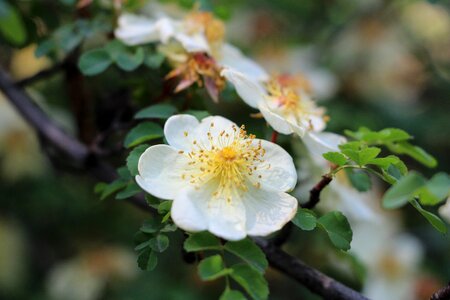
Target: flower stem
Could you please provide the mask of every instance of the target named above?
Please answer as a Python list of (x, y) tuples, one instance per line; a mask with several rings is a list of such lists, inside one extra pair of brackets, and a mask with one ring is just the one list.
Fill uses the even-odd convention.
[(271, 137), (271, 141), (272, 143), (276, 143), (278, 136), (278, 132), (274, 130)]

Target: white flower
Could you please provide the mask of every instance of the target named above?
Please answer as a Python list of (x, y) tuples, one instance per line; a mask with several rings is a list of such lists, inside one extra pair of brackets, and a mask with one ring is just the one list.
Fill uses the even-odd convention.
[(115, 31), (115, 36), (124, 43), (131, 46), (155, 42), (160, 41), (164, 43), (168, 42), (174, 33), (174, 27), (171, 19), (163, 17), (159, 19), (155, 20), (144, 17), (131, 14), (122, 14), (118, 20), (118, 27)]
[(230, 44), (224, 43), (225, 27), (223, 23), (208, 12), (193, 12), (186, 15), (183, 20), (177, 20), (167, 17), (163, 13), (153, 18), (128, 14), (124, 14), (119, 17), (118, 23), (118, 27), (115, 31), (115, 36), (124, 43), (128, 45), (136, 45), (156, 42), (160, 42), (166, 44), (173, 42), (179, 43), (184, 51), (191, 53), (203, 52), (211, 56), (217, 63), (220, 67), (229, 67), (244, 73), (249, 76), (258, 80), (264, 80), (268, 78), (266, 71), (255, 62), (243, 55), (241, 51)]
[[(377, 207), (379, 201), (379, 197), (376, 190), (361, 192), (357, 191), (351, 184), (345, 172), (342, 171), (337, 173), (327, 187), (322, 191), (317, 208), (321, 211), (327, 212), (332, 211), (341, 211), (348, 219), (352, 226), (355, 222), (370, 222), (375, 226), (379, 224), (382, 219), (379, 214)], [(321, 180), (321, 176), (330, 171), (330, 164), (322, 157), (316, 156), (308, 149), (309, 154), (301, 152), (300, 159), (298, 163), (300, 167), (298, 171), (299, 186), (296, 190), (295, 194), (300, 199), (308, 199), (310, 189)]]
[(295, 133), (301, 137), (312, 153), (322, 154), (329, 151), (338, 151), (338, 145), (346, 141), (342, 136), (326, 132), (320, 132), (325, 129), (327, 117), (324, 114), (324, 109), (316, 106), (315, 102), (297, 85), (302, 83), (293, 82), (289, 76), (279, 76), (267, 81), (261, 81), (255, 80), (244, 74), (230, 68), (227, 68), (222, 71), (222, 75), (233, 84), (240, 97), (250, 106), (259, 109), (266, 121), (277, 131), (284, 134), (290, 134)]
[(269, 46), (261, 50), (257, 56), (257, 60), (271, 73), (280, 73), (298, 74), (299, 79), (304, 81), (306, 91), (319, 100), (326, 100), (334, 96), (338, 88), (338, 81), (335, 75), (328, 69), (319, 66), (318, 62), (320, 53), (314, 46), (301, 47), (297, 46), (283, 46), (277, 45), (277, 47)]
[(392, 222), (391, 218), (386, 217), (382, 226), (375, 226), (371, 223), (359, 224), (353, 227), (354, 237), (351, 250), (366, 266), (368, 271), (363, 290), (363, 294), (369, 298), (375, 300), (395, 299), (402, 300), (416, 299), (414, 288), (419, 276), (419, 268), (424, 252), (423, 246), (418, 239), (411, 235), (399, 232), (397, 228), (398, 224)]
[(138, 166), (139, 174), (136, 178), (137, 183), (150, 194), (163, 199), (173, 200), (171, 215), (174, 222), (182, 229), (193, 232), (207, 230), (218, 236), (230, 240), (239, 240), (247, 235), (264, 236), (281, 229), (295, 214), (297, 207), (297, 200), (285, 192), (293, 189), (297, 180), (296, 170), (290, 155), (278, 145), (247, 135), (243, 127), (239, 128), (232, 122), (220, 116), (208, 117), (199, 122), (195, 117), (188, 115), (177, 115), (169, 118), (165, 125), (164, 132), (169, 145), (155, 145), (147, 149), (140, 158)]
[(440, 216), (444, 219), (449, 223), (450, 223), (450, 198), (448, 198), (445, 204), (439, 207), (439, 212)]
[(8, 102), (4, 95), (0, 92), (0, 176), (5, 179), (12, 182), (24, 177), (41, 175), (45, 168), (45, 159), (40, 151), (40, 145), (35, 133)]

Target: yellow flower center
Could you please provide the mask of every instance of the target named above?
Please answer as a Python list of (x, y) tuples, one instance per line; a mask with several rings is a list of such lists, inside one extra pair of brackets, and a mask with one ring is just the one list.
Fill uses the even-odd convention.
[(199, 52), (195, 53), (189, 53), (185, 62), (177, 64), (178, 66), (166, 75), (165, 79), (170, 79), (176, 77), (180, 77), (181, 79), (180, 83), (174, 91), (178, 92), (190, 86), (195, 83), (200, 87), (207, 86), (205, 87), (215, 89), (218, 93), (223, 90), (226, 84), (225, 78), (220, 75), (221, 68), (214, 59), (205, 53)]
[[(239, 194), (248, 190), (248, 184), (252, 184), (259, 189), (260, 185), (259, 180), (263, 176), (259, 174), (258, 170), (262, 168), (270, 168), (270, 165), (263, 164), (265, 152), (260, 142), (255, 144), (255, 135), (247, 135), (243, 125), (238, 129), (234, 124), (229, 132), (224, 130), (214, 135), (211, 129), (214, 128), (214, 123), (210, 123), (210, 129), (207, 133), (207, 139), (204, 143), (194, 140), (192, 142), (194, 150), (186, 154), (180, 150), (180, 154), (186, 155), (189, 159), (189, 170), (181, 175), (182, 179), (187, 180), (197, 188), (204, 184), (209, 183), (217, 184), (218, 187), (212, 196), (225, 197), (229, 203), (234, 196), (239, 196)], [(187, 131), (184, 136), (188, 137)]]
[(219, 45), (223, 42), (225, 34), (225, 27), (222, 21), (216, 18), (209, 12), (204, 12), (196, 11), (198, 12), (193, 12), (188, 15), (185, 20), (185, 25), (188, 33), (193, 34), (203, 32), (208, 42), (211, 46), (215, 47)]
[[(292, 118), (300, 122), (305, 121), (309, 122), (311, 116), (320, 116), (326, 121), (327, 119), (322, 108), (316, 106), (314, 102), (307, 97), (301, 95), (300, 90), (307, 92), (308, 88), (307, 81), (301, 78), (288, 75), (273, 76), (266, 84), (266, 88), (269, 95), (269, 101), (273, 103), (275, 108), (283, 115), (288, 118)], [(310, 125), (312, 129), (312, 124), (310, 124)]]
[(380, 259), (379, 263), (379, 267), (380, 269), (386, 277), (391, 278), (398, 278), (404, 272), (404, 268), (402, 265), (396, 258), (389, 255), (385, 255)]

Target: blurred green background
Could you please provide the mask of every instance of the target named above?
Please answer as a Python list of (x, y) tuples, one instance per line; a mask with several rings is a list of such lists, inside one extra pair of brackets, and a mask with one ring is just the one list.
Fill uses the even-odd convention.
[[(450, 105), (450, 1), (364, 0), (292, 0), (206, 1), (197, 3), (203, 9), (210, 10), (226, 22), (228, 40), (243, 49), (271, 72), (302, 72), (310, 82), (320, 104), (326, 107), (330, 120), (327, 130), (340, 133), (345, 129), (399, 127), (414, 135), (416, 143), (438, 158), (439, 164), (436, 169), (429, 170), (407, 159), (408, 166), (427, 175), (450, 169), (449, 111)], [(187, 263), (181, 250), (183, 236), (178, 232), (172, 234), (170, 250), (162, 254), (157, 269), (152, 272), (140, 271), (137, 267), (132, 236), (148, 216), (127, 204), (111, 199), (101, 202), (93, 192), (96, 181), (85, 173), (76, 171), (63, 159), (47, 159), (46, 154), (52, 154), (52, 149), (39, 146), (39, 139), (0, 95), (0, 299), (216, 299), (221, 292), (222, 282), (204, 283), (197, 278), (194, 264)], [(18, 81), (54, 65), (69, 53), (76, 57), (81, 32), (87, 32), (81, 48), (87, 49), (104, 42), (113, 25), (113, 4), (122, 1), (74, 1), (0, 0), (0, 64)], [(77, 135), (82, 127), (93, 124), (95, 130), (79, 137), (85, 141), (91, 141), (116, 120), (126, 124), (135, 108), (158, 96), (163, 86), (162, 78), (168, 71), (164, 67), (150, 71), (143, 68), (127, 74), (112, 68), (107, 73), (85, 80), (81, 95), (91, 102), (82, 123), (77, 118), (70, 72), (60, 72), (27, 86), (28, 93), (56, 120), (69, 131)], [(416, 299), (426, 299), (450, 278), (450, 238), (437, 233), (415, 212), (405, 209), (402, 213), (406, 231), (419, 238), (425, 253), (412, 285)], [(364, 282), (364, 269), (349, 256), (333, 250), (323, 236), (295, 231), (286, 250), (356, 289), (362, 289)], [(226, 92), (220, 104), (205, 102), (202, 93), (192, 93), (192, 107), (227, 116), (238, 122), (247, 119), (251, 110), (231, 96), (227, 97)], [(267, 273), (271, 292), (270, 299), (319, 299), (290, 279), (272, 270)], [(52, 33), (58, 43), (46, 58), (34, 58), (37, 43), (42, 52)], [(122, 3), (127, 9), (135, 10), (143, 6), (145, 1), (129, 0)], [(90, 18), (75, 21), (81, 12), (74, 7), (84, 2)], [(162, 2), (187, 8), (195, 4), (188, 0)], [(107, 158), (118, 166), (123, 163), (124, 155), (111, 155)], [(117, 136), (111, 136), (106, 145), (113, 147), (123, 132), (118, 130)], [(75, 35), (71, 24), (78, 26)]]

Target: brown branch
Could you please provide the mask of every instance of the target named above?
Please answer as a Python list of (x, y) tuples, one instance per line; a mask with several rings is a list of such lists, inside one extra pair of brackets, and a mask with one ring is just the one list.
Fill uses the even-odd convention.
[(16, 83), (18, 86), (23, 87), (32, 84), (36, 82), (47, 78), (57, 73), (63, 69), (64, 69), (66, 63), (64, 60), (63, 62), (54, 64), (54, 65), (47, 69), (41, 71), (31, 76), (18, 81)]
[(368, 299), (359, 293), (313, 268), (307, 265), (300, 260), (288, 254), (268, 241), (262, 238), (253, 238), (253, 239), (266, 255), (267, 258), (271, 266), (299, 282), (311, 291), (319, 295), (328, 300), (361, 300)]
[(450, 298), (450, 283), (449, 281), (448, 285), (442, 288), (436, 292), (431, 296), (430, 300), (449, 300)]
[[(100, 180), (105, 181), (113, 181), (117, 176), (113, 168), (99, 160), (97, 156), (89, 150), (86, 146), (63, 131), (56, 124), (50, 120), (40, 108), (34, 104), (27, 94), (16, 85), (13, 82), (5, 72), (0, 67), (0, 88), (28, 123), (42, 136), (43, 140), (56, 148), (70, 159), (75, 161), (79, 166), (86, 169), (93, 175)], [(296, 280), (313, 292), (327, 299), (337, 299), (360, 300), (368, 299), (362, 295), (307, 265), (300, 260), (286, 253), (272, 243), (262, 238), (253, 238), (266, 255), (272, 267), (276, 268), (288, 276)], [(132, 204), (146, 211), (153, 212), (152, 208), (147, 205), (142, 195), (134, 197), (129, 200)]]
[(310, 191), (310, 196), (309, 200), (301, 205), (302, 208), (312, 209), (313, 208), (317, 205), (320, 200), (320, 194), (325, 187), (332, 181), (332, 176), (328, 175), (323, 175), (321, 181), (316, 184)]

